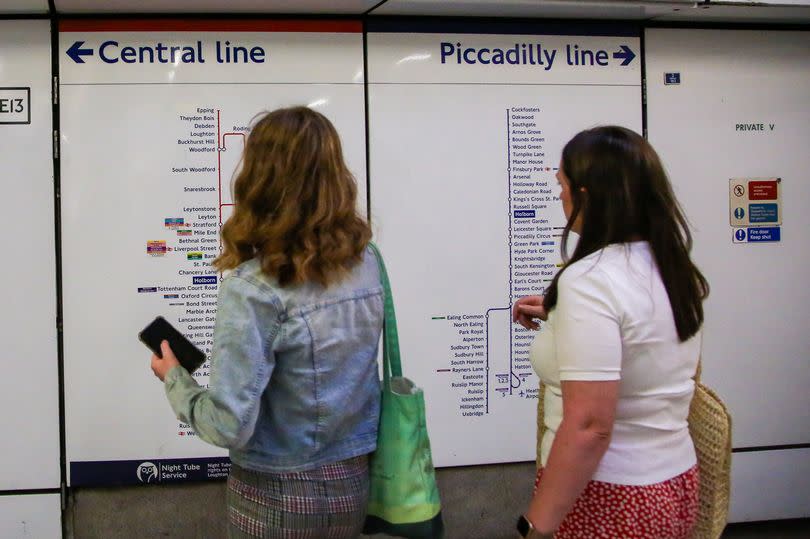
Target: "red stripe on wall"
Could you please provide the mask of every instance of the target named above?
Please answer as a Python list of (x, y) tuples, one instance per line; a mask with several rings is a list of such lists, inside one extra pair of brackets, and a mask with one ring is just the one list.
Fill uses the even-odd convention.
[(256, 20), (191, 20), (157, 19), (75, 19), (59, 21), (59, 32), (99, 32), (120, 31), (187, 32), (225, 31), (242, 32), (309, 32), (332, 33), (362, 33), (362, 25), (361, 21), (345, 20)]

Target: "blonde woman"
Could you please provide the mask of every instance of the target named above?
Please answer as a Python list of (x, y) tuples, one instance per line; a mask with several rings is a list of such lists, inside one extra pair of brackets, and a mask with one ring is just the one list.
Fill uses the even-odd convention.
[(189, 423), (203, 441), (229, 449), (232, 463), (227, 492), (229, 537), (350, 538), (361, 534), (368, 497), (368, 456), (376, 447), (380, 392), (376, 354), (383, 321), (383, 299), (376, 259), (367, 247), (372, 232), (356, 211), (356, 184), (344, 161), (340, 141), (334, 126), (321, 114), (304, 107), (276, 110), (261, 117), (250, 132), (234, 187), (235, 212), (222, 228), (223, 252), (212, 264), (219, 271), (231, 270), (220, 285), (209, 388), (201, 388), (179, 363), (164, 340), (161, 358), (152, 356), (152, 370), (164, 383), (168, 399), (179, 420)]

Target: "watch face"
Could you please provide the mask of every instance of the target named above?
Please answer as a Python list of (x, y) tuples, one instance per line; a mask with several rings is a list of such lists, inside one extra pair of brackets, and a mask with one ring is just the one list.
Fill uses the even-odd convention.
[(525, 538), (528, 534), (530, 530), (530, 525), (527, 519), (522, 515), (518, 518), (517, 526), (517, 530), (521, 536)]

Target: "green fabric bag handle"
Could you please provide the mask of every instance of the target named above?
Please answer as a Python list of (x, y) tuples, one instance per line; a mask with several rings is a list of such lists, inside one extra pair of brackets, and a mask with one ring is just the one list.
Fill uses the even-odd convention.
[(384, 293), (384, 318), (383, 341), (383, 379), (385, 390), (390, 389), (390, 376), (398, 377), (402, 376), (401, 360), (395, 311), (390, 283), (384, 261), (378, 248), (374, 243), (370, 241), (369, 246), (375, 254), (378, 263), (380, 278)]
[(440, 500), (425, 419), (424, 395), (420, 389), (402, 375), (402, 371), (396, 319), (392, 292), (384, 262), (377, 246), (370, 242), (369, 247), (377, 258), (381, 283), (384, 290), (383, 365), (383, 381), (377, 449), (370, 457), (370, 490), (364, 533), (369, 534), (383, 533), (408, 539), (441, 539), (444, 531)]

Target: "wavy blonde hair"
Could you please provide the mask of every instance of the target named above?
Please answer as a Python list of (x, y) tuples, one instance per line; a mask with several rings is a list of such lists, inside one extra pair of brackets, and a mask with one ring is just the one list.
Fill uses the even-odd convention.
[(342, 277), (361, 260), (363, 251), (371, 238), (371, 230), (365, 219), (358, 215), (356, 207), (357, 186), (344, 161), (340, 139), (333, 125), (324, 115), (305, 107), (294, 107), (275, 110), (260, 117), (248, 136), (242, 158), (241, 167), (233, 183), (235, 211), (222, 228), (223, 253), (211, 263), (219, 271), (231, 269), (252, 258), (258, 258), (265, 273), (276, 278), (281, 286), (313, 282), (326, 286)]

